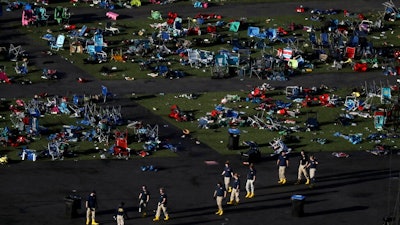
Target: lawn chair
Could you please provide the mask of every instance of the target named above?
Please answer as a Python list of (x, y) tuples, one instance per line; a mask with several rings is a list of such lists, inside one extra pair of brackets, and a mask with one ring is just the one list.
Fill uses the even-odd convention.
[(113, 97), (113, 95), (108, 89), (106, 86), (102, 85), (101, 88), (101, 93), (103, 97), (103, 101), (104, 103), (106, 102), (108, 97)]
[(87, 30), (87, 26), (85, 25), (83, 25), (82, 28), (77, 31), (76, 30), (72, 31), (70, 35), (69, 36), (70, 38), (74, 38), (78, 39), (84, 37), (85, 34)]
[(128, 147), (128, 134), (126, 130), (125, 133), (118, 131), (116, 131), (115, 134), (115, 143), (113, 147), (112, 146), (113, 154), (119, 158), (128, 158), (130, 155), (130, 150)]
[(382, 131), (386, 122), (386, 113), (383, 111), (378, 111), (374, 112), (374, 125), (375, 129), (379, 130), (377, 131)]
[(125, 62), (124, 57), (122, 53), (122, 49), (120, 49), (119, 53), (117, 50), (116, 54), (112, 48), (111, 50), (111, 60), (118, 62)]
[(9, 83), (11, 83), (11, 81), (4, 70), (1, 70), (0, 73), (0, 82)]
[(347, 46), (345, 50), (345, 57), (348, 59), (354, 59), (355, 57), (356, 52), (356, 48), (355, 47), (351, 47)]
[(15, 70), (17, 74), (26, 75), (28, 72), (28, 61), (26, 60), (24, 60), (20, 65), (17, 60), (15, 68)]
[(114, 34), (120, 33), (120, 32), (119, 28), (113, 27), (111, 22), (107, 22), (105, 27), (105, 31)]
[(321, 43), (320, 43), (322, 47), (329, 48), (330, 46), (329, 34), (326, 32), (324, 32), (320, 34), (320, 39)]
[(384, 104), (390, 104), (392, 102), (391, 99), (392, 95), (391, 94), (391, 88), (389, 87), (382, 87), (381, 90), (381, 103)]
[(266, 62), (264, 58), (262, 57), (259, 58), (254, 60), (251, 66), (250, 71), (250, 78), (254, 75), (258, 77), (260, 79), (264, 78), (263, 77), (266, 73)]
[(236, 32), (238, 32), (240, 26), (240, 22), (238, 21), (234, 21), (232, 22), (231, 22), (229, 27), (229, 31)]
[(200, 55), (197, 49), (189, 49), (187, 50), (188, 58), (188, 63), (191, 67), (198, 68), (200, 67)]
[(317, 40), (315, 32), (310, 32), (309, 35), (309, 40), (311, 44), (312, 49), (317, 49), (319, 46), (318, 40)]
[(56, 41), (50, 44), (50, 48), (51, 50), (53, 49), (57, 51), (60, 51), (58, 50), (63, 49), (65, 40), (65, 35), (61, 34), (60, 33), (57, 37)]
[(160, 12), (156, 10), (151, 10), (151, 17), (150, 15), (149, 19), (156, 20), (162, 20), (162, 16)]
[(131, 6), (140, 7), (142, 3), (141, 4), (141, 0), (131, 0), (130, 3)]
[(48, 16), (46, 9), (43, 7), (39, 7), (35, 8), (36, 23), (37, 22), (39, 24), (46, 24), (46, 26), (49, 18), (49, 14)]
[(216, 55), (214, 59), (214, 66), (211, 71), (212, 71), (212, 77), (215, 78), (224, 78), (228, 76), (229, 74), (228, 62), (227, 55), (222, 53), (220, 53)]
[(305, 124), (307, 130), (310, 131), (314, 131), (319, 129), (319, 124), (317, 116), (317, 112), (308, 112), (307, 114), (307, 118)]
[(70, 14), (69, 9), (61, 6), (57, 6), (54, 10), (54, 21), (55, 19), (58, 24), (68, 24), (70, 18)]
[(249, 26), (247, 32), (247, 36), (251, 38), (256, 37), (260, 35), (260, 29), (259, 27)]
[(270, 155), (272, 156), (281, 154), (282, 151), (287, 153), (288, 154), (290, 153), (292, 149), (287, 146), (283, 141), (281, 137), (273, 139), (274, 140), (269, 143), (272, 148), (274, 152), (274, 153)]
[(36, 17), (34, 12), (29, 4), (27, 4), (22, 11), (22, 26), (28, 26), (34, 24), (36, 20)]

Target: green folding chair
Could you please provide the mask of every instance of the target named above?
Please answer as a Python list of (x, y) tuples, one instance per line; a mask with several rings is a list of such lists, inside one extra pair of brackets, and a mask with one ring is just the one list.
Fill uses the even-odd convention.
[(232, 22), (231, 21), (229, 31), (236, 32), (238, 32), (240, 24), (240, 22), (236, 21)]
[(162, 20), (162, 17), (160, 12), (155, 10), (151, 10), (151, 17), (149, 17), (150, 19), (157, 20)]

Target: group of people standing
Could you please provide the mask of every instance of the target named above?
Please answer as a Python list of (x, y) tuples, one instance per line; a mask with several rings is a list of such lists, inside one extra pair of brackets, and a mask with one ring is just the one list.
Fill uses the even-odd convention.
[[(227, 198), (228, 193), (230, 193), (229, 201), (227, 201), (227, 205), (238, 205), (240, 201), (240, 194), (241, 184), (240, 175), (236, 172), (233, 171), (229, 161), (226, 161), (221, 175), (224, 177), (223, 182), (218, 182), (214, 191), (213, 197), (215, 198), (218, 210), (215, 214), (219, 215), (223, 215), (223, 199)], [(297, 182), (294, 184), (301, 184), (303, 177), (306, 179), (305, 184), (312, 188), (315, 184), (315, 176), (318, 162), (314, 155), (308, 156), (303, 149), (300, 154), (297, 178)], [(286, 170), (289, 166), (289, 158), (286, 152), (282, 151), (278, 157), (276, 164), (278, 167), (278, 175), (279, 179), (278, 183), (283, 185), (287, 183)], [(254, 185), (256, 178), (256, 170), (252, 162), (247, 170), (245, 186), (246, 193), (245, 198), (252, 199), (255, 195), (255, 190)]]
[[(238, 205), (240, 201), (240, 194), (241, 184), (240, 175), (236, 172), (234, 172), (231, 166), (229, 161), (226, 160), (224, 168), (221, 174), (224, 178), (224, 185), (222, 182), (218, 182), (214, 191), (213, 197), (216, 199), (216, 203), (218, 208), (218, 210), (215, 214), (219, 215), (223, 215), (223, 199), (227, 198), (227, 193), (230, 193), (230, 197), (227, 203), (229, 205)], [(255, 191), (254, 187), (254, 183), (256, 179), (256, 171), (253, 164), (249, 164), (249, 168), (247, 173), (245, 187), (247, 193), (245, 198), (252, 198), (255, 196), (254, 191)]]
[[(162, 188), (159, 188), (159, 195), (160, 193), (159, 199), (157, 203), (157, 207), (155, 216), (152, 221), (159, 221), (160, 219), (161, 213), (163, 213), (165, 221), (169, 220), (169, 215), (167, 210), (168, 198), (166, 191), (164, 187), (160, 187)], [(139, 197), (139, 204), (138, 211), (142, 214), (142, 218), (147, 216), (147, 206), (150, 199), (150, 193), (148, 190), (146, 185), (143, 185), (140, 193), (138, 199)]]
[[(98, 206), (96, 192), (92, 191), (87, 198), (85, 202), (86, 212), (86, 225), (96, 225), (100, 224), (95, 221), (96, 210)], [(164, 187), (159, 188), (160, 195), (159, 199), (157, 203), (157, 208), (155, 216), (153, 221), (159, 221), (160, 219), (161, 213), (163, 213), (165, 221), (169, 220), (169, 215), (167, 209), (168, 198)], [(146, 185), (143, 185), (138, 197), (139, 201), (138, 211), (142, 214), (142, 218), (147, 216), (147, 209), (148, 203), (150, 199), (150, 193), (148, 190)], [(113, 217), (117, 224), (118, 225), (124, 225), (125, 221), (128, 217), (128, 216), (124, 208), (124, 202), (121, 202), (118, 206)]]
[[(230, 193), (229, 200), (225, 204), (232, 205), (238, 205), (240, 201), (241, 182), (239, 174), (232, 169), (229, 161), (226, 161), (221, 175), (223, 176), (223, 182), (218, 182), (214, 191), (213, 196), (216, 201), (218, 209), (215, 214), (219, 215), (223, 215), (223, 201), (228, 197), (228, 193)], [(297, 182), (294, 184), (300, 184), (304, 176), (305, 180), (305, 184), (309, 185), (313, 187), (315, 183), (315, 176), (318, 162), (314, 155), (307, 156), (307, 155), (303, 149), (300, 154), (297, 178)], [(86, 225), (99, 225), (95, 220), (95, 215), (97, 204), (96, 192), (92, 191), (85, 202), (86, 210)], [(246, 175), (245, 187), (246, 193), (245, 198), (250, 199), (255, 196), (255, 188), (254, 184), (256, 180), (257, 171), (252, 163), (249, 163)], [(160, 219), (161, 213), (163, 213), (165, 221), (169, 220), (169, 215), (167, 209), (168, 198), (164, 187), (160, 187), (159, 190), (160, 197), (157, 203), (157, 209), (153, 221), (159, 221)], [(286, 152), (282, 151), (278, 157), (276, 164), (278, 167), (278, 173), (279, 179), (278, 183), (283, 185), (287, 183), (286, 172), (287, 167), (289, 167), (289, 158)], [(147, 208), (150, 197), (150, 193), (148, 190), (146, 185), (143, 185), (138, 197), (139, 201), (138, 211), (144, 218), (147, 214)], [(118, 225), (124, 225), (124, 221), (127, 217), (123, 202), (121, 202), (117, 208), (114, 218), (116, 220)]]
[[(314, 187), (315, 183), (315, 178), (318, 162), (314, 155), (307, 156), (307, 155), (303, 149), (300, 153), (299, 164), (298, 169), (297, 182), (294, 184), (300, 184), (304, 176), (305, 180), (306, 179), (305, 183), (306, 185), (310, 185), (310, 188)], [(278, 173), (279, 179), (278, 183), (283, 185), (287, 183), (286, 174), (286, 168), (289, 167), (289, 158), (286, 152), (282, 151), (280, 155), (279, 155), (276, 163), (278, 167)]]

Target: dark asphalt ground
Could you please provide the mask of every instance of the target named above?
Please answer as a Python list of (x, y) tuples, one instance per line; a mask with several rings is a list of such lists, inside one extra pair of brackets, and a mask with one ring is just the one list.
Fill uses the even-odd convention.
[[(137, 212), (137, 196), (142, 184), (148, 185), (152, 195), (149, 210), (155, 209), (158, 196), (158, 187), (165, 186), (169, 197), (169, 209), (171, 220), (157, 222), (161, 224), (188, 225), (192, 224), (213, 225), (265, 224), (282, 225), (302, 224), (309, 225), (319, 225), (356, 224), (371, 225), (382, 224), (382, 218), (391, 215), (398, 197), (399, 188), (400, 156), (396, 154), (378, 157), (365, 152), (354, 152), (349, 158), (341, 159), (333, 157), (330, 153), (317, 153), (320, 164), (317, 174), (318, 182), (316, 188), (310, 189), (303, 185), (293, 185), (297, 175), (297, 158), (293, 157), (288, 171), (289, 185), (277, 186), (277, 169), (275, 165), (275, 159), (265, 156), (263, 161), (256, 165), (257, 175), (255, 198), (245, 200), (243, 188), (241, 194), (241, 203), (237, 206), (225, 206), (224, 216), (215, 216), (216, 205), (212, 197), (215, 184), (220, 180), (224, 161), (229, 159), (235, 171), (242, 175), (243, 186), (247, 168), (242, 165), (238, 155), (230, 156), (222, 156), (202, 144), (196, 146), (191, 139), (180, 139), (180, 132), (171, 125), (167, 127), (161, 126), (160, 134), (180, 142), (184, 149), (172, 158), (143, 158), (131, 160), (99, 160), (83, 161), (23, 162), (10, 164), (0, 167), (0, 224), (11, 225), (66, 225), (85, 224), (83, 209), (78, 218), (71, 219), (66, 216), (64, 198), (74, 188), (84, 199), (92, 189), (96, 189), (99, 201), (97, 220), (102, 224), (114, 224), (112, 218), (115, 208), (120, 201), (124, 201), (130, 218), (125, 224), (155, 224), (152, 220), (152, 212), (148, 218), (141, 218)], [(48, 60), (52, 60), (59, 65), (59, 70), (67, 71), (65, 78), (53, 83), (40, 83), (29, 86), (11, 85), (2, 85), (0, 89), (0, 98), (29, 97), (44, 91), (50, 94), (79, 93), (97, 94), (101, 84), (105, 84), (116, 94), (120, 96), (131, 93), (188, 92), (245, 89), (266, 82), (255, 79), (246, 79), (242, 82), (237, 79), (217, 80), (202, 78), (181, 79), (172, 81), (161, 79), (128, 82), (124, 81), (95, 81), (82, 85), (74, 80), (80, 75), (92, 77), (58, 56), (45, 56), (40, 52), (48, 50), (48, 46), (31, 45), (29, 37), (20, 35), (6, 22), (20, 20), (19, 12), (5, 13), (0, 19), (0, 46), (8, 46), (9, 42), (22, 44), (32, 57), (31, 61), (39, 66)], [(296, 77), (284, 84), (268, 82), (274, 85), (294, 85), (310, 86), (323, 84), (339, 87), (357, 86), (365, 81), (370, 82), (391, 79), (378, 72), (361, 74), (312, 74)], [(242, 16), (263, 15), (271, 16), (292, 13), (299, 2), (282, 4), (226, 5), (207, 9), (204, 13), (235, 14)], [(383, 7), (379, 1), (339, 1), (315, 1), (302, 4), (311, 8), (345, 8), (351, 11), (361, 11)], [(146, 121), (151, 124), (169, 124), (153, 116), (149, 111), (129, 102), (120, 99), (126, 119)], [(145, 5), (138, 9), (121, 10), (120, 14), (132, 17), (148, 16), (150, 9), (158, 9), (167, 11), (176, 11), (183, 15), (191, 16), (199, 10), (192, 7), (184, 7), (177, 9), (173, 5), (159, 6)], [(295, 194), (301, 194), (306, 196), (304, 217), (298, 218), (291, 215), (291, 202), (290, 197)], [(74, 9), (74, 18), (81, 19), (82, 15), (103, 16), (103, 11), (96, 9)], [(144, 165), (153, 165), (159, 168), (158, 172), (141, 172), (140, 167)], [(219, 165), (206, 165), (207, 160), (215, 160)]]

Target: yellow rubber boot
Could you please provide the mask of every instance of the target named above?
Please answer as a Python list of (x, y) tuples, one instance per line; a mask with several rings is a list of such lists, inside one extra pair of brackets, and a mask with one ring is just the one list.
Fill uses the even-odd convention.
[(283, 179), (281, 184), (286, 184), (287, 180), (286, 182), (286, 179)]
[(222, 216), (223, 214), (223, 210), (220, 210), (220, 211), (218, 215)]
[(310, 184), (310, 179), (307, 179), (306, 184), (305, 182), (306, 185)]
[(251, 193), (248, 198), (253, 198), (255, 196), (253, 191), (252, 193), (251, 191)]
[(156, 217), (152, 220), (155, 221), (159, 221), (159, 217)]
[(215, 214), (219, 215), (222, 210), (218, 210)]
[(98, 225), (100, 223), (95, 222), (95, 220), (92, 220), (92, 221), (91, 225)]
[(232, 205), (233, 203), (233, 201), (231, 201), (227, 202), (228, 205)]
[(86, 225), (89, 225), (90, 223), (90, 219), (87, 219), (86, 221)]
[(251, 193), (249, 192), (248, 191), (245, 197), (245, 198), (249, 198), (249, 197)]
[(278, 182), (278, 184), (282, 184), (283, 180), (284, 179), (280, 179)]
[(169, 216), (167, 215), (164, 219), (164, 221), (168, 221), (169, 220)]

